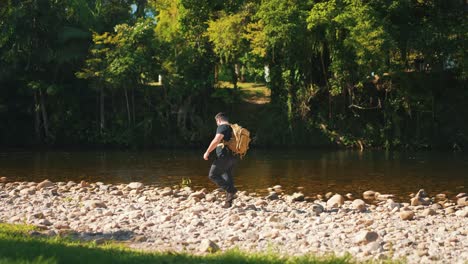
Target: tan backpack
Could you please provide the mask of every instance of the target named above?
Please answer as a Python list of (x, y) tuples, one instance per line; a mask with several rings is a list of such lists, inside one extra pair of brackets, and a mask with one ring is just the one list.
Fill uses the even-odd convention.
[(247, 129), (242, 127), (237, 124), (231, 124), (231, 126), (232, 130), (233, 130), (231, 139), (227, 142), (224, 143), (234, 154), (239, 156), (241, 159), (246, 155), (247, 151), (249, 148), (249, 144), (251, 140), (250, 137), (250, 133)]

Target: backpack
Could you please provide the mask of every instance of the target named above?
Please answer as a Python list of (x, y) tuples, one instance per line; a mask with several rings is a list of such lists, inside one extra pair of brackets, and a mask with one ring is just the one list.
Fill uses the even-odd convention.
[(241, 159), (246, 155), (247, 151), (249, 148), (249, 144), (251, 140), (250, 137), (250, 133), (247, 129), (242, 127), (237, 124), (231, 124), (232, 132), (232, 136), (230, 140), (224, 143), (233, 153), (233, 154), (238, 155)]

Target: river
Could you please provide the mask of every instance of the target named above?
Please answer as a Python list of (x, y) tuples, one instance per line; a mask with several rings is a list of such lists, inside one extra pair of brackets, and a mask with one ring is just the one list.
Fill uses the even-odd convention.
[[(360, 196), (364, 190), (373, 190), (388, 194), (393, 194), (403, 199), (407, 199), (409, 194), (423, 188), (430, 194), (446, 193), (449, 197), (468, 190), (468, 154), (445, 152), (404, 152), (332, 150), (255, 150), (250, 152), (246, 158), (239, 163), (235, 175), (235, 183), (238, 189), (266, 194), (267, 188), (278, 184), (283, 186), (286, 193), (292, 193), (299, 187), (303, 187), (302, 191), (307, 195), (323, 194), (330, 191), (345, 194), (349, 192)], [(181, 183), (183, 178), (190, 178), (193, 187), (197, 188), (206, 187), (213, 190), (215, 186), (206, 178), (210, 163), (202, 159), (203, 150), (159, 150), (138, 152), (126, 151), (58, 151), (40, 152), (16, 151), (0, 152), (0, 177), (5, 176), (11, 181), (40, 181), (47, 179), (54, 181), (79, 181), (84, 180), (92, 182), (101, 181), (107, 183), (127, 183), (135, 181), (162, 186), (173, 186)]]

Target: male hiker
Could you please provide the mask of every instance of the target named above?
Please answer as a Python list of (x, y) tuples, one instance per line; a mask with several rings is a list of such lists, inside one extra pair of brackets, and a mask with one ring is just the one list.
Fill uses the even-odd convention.
[(222, 208), (230, 208), (234, 199), (234, 196), (237, 190), (234, 186), (233, 179), (233, 169), (237, 161), (237, 159), (229, 148), (224, 144), (220, 144), (230, 140), (233, 135), (233, 129), (232, 129), (227, 116), (223, 113), (218, 113), (215, 117), (217, 126), (216, 134), (203, 156), (204, 160), (208, 160), (211, 152), (216, 149), (216, 154), (217, 158), (212, 163), (209, 173), (209, 178), (221, 188), (226, 191), (226, 201)]

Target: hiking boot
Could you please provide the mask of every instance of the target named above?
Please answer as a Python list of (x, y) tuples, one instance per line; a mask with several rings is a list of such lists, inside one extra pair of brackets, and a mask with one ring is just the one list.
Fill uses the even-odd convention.
[(226, 195), (226, 202), (229, 202), (233, 203), (232, 202), (235, 198), (235, 192), (231, 193), (228, 192)]
[(232, 201), (226, 201), (222, 207), (223, 208), (227, 208), (225, 209), (232, 207)]

